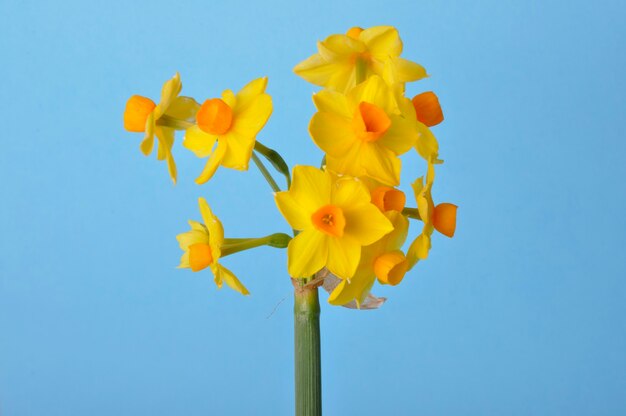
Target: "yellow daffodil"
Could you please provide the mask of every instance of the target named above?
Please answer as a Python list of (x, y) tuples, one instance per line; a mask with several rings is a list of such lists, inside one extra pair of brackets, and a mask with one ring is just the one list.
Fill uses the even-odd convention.
[(324, 90), (314, 95), (314, 102), (318, 110), (311, 120), (309, 130), (314, 141), (326, 154), (327, 168), (333, 172), (358, 177), (365, 176), (391, 186), (397, 186), (400, 181), (401, 162), (398, 156), (406, 152), (415, 145), (418, 137), (413, 123), (403, 117), (393, 92), (379, 76), (374, 76), (352, 90), (346, 95), (334, 91)]
[(391, 223), (370, 201), (370, 195), (366, 187), (358, 180), (351, 178), (343, 178), (335, 181), (330, 173), (308, 166), (295, 166), (293, 173), (293, 181), (289, 191), (280, 192), (275, 195), (277, 206), (293, 229), (301, 231), (288, 245), (288, 272), (294, 278), (309, 277), (325, 267), (332, 273), (343, 278), (349, 278), (354, 274), (359, 263), (362, 247), (373, 243), (394, 229)]
[[(343, 279), (332, 292), (329, 298), (329, 303), (336, 305), (345, 305), (354, 300), (356, 301), (357, 305), (361, 305), (369, 293), (376, 279), (382, 284), (396, 285), (400, 283), (408, 269), (409, 263), (401, 249), (407, 237), (409, 223), (406, 217), (401, 214), (405, 204), (399, 204), (403, 200), (399, 195), (404, 193), (397, 190), (391, 191), (387, 190), (387, 194), (392, 203), (386, 208), (383, 204), (384, 215), (390, 220), (394, 230), (369, 246), (363, 247), (359, 264), (355, 273), (350, 279)], [(375, 191), (382, 195), (381, 189)]]
[(436, 138), (429, 127), (433, 126), (439, 123), (443, 120), (443, 115), (439, 106), (437, 97), (434, 93), (430, 92), (417, 95), (411, 100), (405, 97), (403, 92), (399, 88), (395, 88), (394, 93), (396, 102), (404, 119), (408, 122), (417, 133), (418, 138), (415, 142), (414, 146), (419, 155), (427, 161), (437, 164), (443, 162), (438, 159), (439, 146)]
[(295, 73), (313, 84), (333, 89), (341, 92), (345, 92), (372, 75), (381, 75), (388, 84), (401, 83), (419, 80), (427, 76), (426, 70), (420, 65), (400, 57), (403, 47), (402, 42), (396, 29), (390, 26), (376, 26), (364, 30), (357, 27), (351, 28), (345, 35), (341, 34), (332, 35), (317, 44), (318, 53), (298, 64), (294, 69)]
[(220, 98), (214, 98), (205, 101), (196, 114), (196, 125), (187, 129), (184, 140), (183, 145), (202, 158), (209, 157), (204, 169), (196, 181), (199, 185), (206, 182), (214, 175), (219, 165), (229, 168), (239, 170), (247, 170), (255, 143), (256, 136), (266, 123), (272, 112), (272, 99), (265, 91), (267, 84), (267, 78), (259, 78), (249, 83), (236, 94), (229, 90), (225, 90)]
[(195, 272), (202, 270), (209, 267), (213, 274), (216, 285), (221, 288), (224, 281), (231, 288), (244, 295), (250, 294), (246, 288), (237, 278), (232, 272), (220, 264), (219, 260), (223, 253), (223, 249), (225, 245), (224, 232), (222, 224), (218, 218), (213, 214), (209, 206), (204, 198), (199, 198), (199, 207), (204, 224), (190, 220), (191, 230), (180, 234), (177, 237), (180, 247), (184, 252), (181, 258), (179, 268), (189, 268)]
[(154, 135), (158, 140), (157, 160), (166, 160), (170, 176), (176, 184), (177, 173), (176, 166), (172, 154), (172, 148), (174, 143), (175, 129), (182, 129), (179, 125), (192, 122), (195, 114), (199, 107), (198, 103), (190, 97), (178, 97), (183, 85), (177, 72), (174, 77), (163, 84), (160, 103), (156, 104), (149, 98), (137, 95), (132, 96), (127, 102), (124, 114), (124, 126), (127, 131), (134, 132), (144, 132), (145, 136), (140, 146), (141, 151), (147, 156), (152, 152), (154, 144)]
[(420, 260), (426, 259), (431, 246), (431, 238), (432, 234), (435, 229), (441, 233), (449, 237), (453, 237), (456, 227), (456, 220), (457, 206), (449, 203), (443, 203), (435, 206), (432, 198), (431, 191), (434, 180), (435, 173), (433, 164), (429, 163), (425, 182), (423, 177), (418, 178), (412, 185), (420, 217), (423, 222), (423, 227), (422, 232), (412, 243), (407, 253), (409, 264), (411, 268)]

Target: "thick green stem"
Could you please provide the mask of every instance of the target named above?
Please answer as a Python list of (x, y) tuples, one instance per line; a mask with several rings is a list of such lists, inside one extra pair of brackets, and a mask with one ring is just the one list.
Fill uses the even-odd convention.
[(295, 291), (294, 302), (295, 365), (295, 416), (321, 416), (322, 412), (321, 389), (321, 364), (320, 341), (320, 325), (319, 321), (320, 309), (317, 287), (305, 287), (306, 281), (300, 280), (294, 282)]

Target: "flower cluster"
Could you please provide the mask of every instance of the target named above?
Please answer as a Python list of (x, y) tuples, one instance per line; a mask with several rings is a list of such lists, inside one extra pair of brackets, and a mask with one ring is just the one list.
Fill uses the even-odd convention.
[[(301, 232), (288, 244), (288, 273), (297, 278), (306, 278), (322, 270), (338, 278), (330, 290), (329, 303), (337, 305), (362, 304), (376, 281), (381, 284), (398, 285), (406, 273), (420, 260), (426, 259), (431, 246), (431, 236), (434, 229), (451, 238), (454, 234), (456, 223), (456, 206), (448, 203), (435, 205), (431, 194), (436, 164), (440, 164), (438, 143), (430, 128), (442, 122), (443, 115), (437, 96), (432, 92), (425, 92), (410, 99), (405, 96), (405, 82), (420, 80), (428, 75), (422, 66), (400, 57), (403, 44), (396, 29), (388, 26), (379, 26), (366, 29), (352, 28), (345, 34), (332, 35), (318, 44), (318, 52), (296, 66), (293, 70), (307, 81), (325, 88), (312, 96), (317, 111), (310, 120), (309, 131), (314, 142), (325, 154), (325, 163), (322, 168), (296, 166), (291, 189), (276, 195), (276, 203), (291, 227)], [(417, 178), (412, 185), (417, 208), (405, 208), (406, 196), (399, 188), (402, 164), (400, 157), (414, 148), (427, 165), (425, 177)], [(406, 253), (401, 250), (408, 236), (409, 218), (422, 220), (422, 231), (410, 245)]]
[[(191, 229), (177, 236), (183, 254), (179, 266), (196, 272), (209, 268), (218, 287), (224, 284), (245, 295), (248, 291), (232, 272), (220, 264), (221, 258), (240, 251), (264, 245), (287, 249), (288, 272), (292, 278), (308, 284), (330, 277), (335, 283), (323, 286), (330, 291), (329, 303), (336, 305), (363, 305), (374, 283), (397, 285), (417, 262), (427, 258), (434, 229), (451, 238), (455, 234), (456, 206), (448, 203), (435, 205), (432, 196), (436, 165), (440, 164), (438, 143), (430, 128), (444, 121), (437, 95), (429, 91), (409, 99), (405, 94), (405, 83), (425, 78), (428, 74), (422, 66), (401, 57), (403, 45), (396, 28), (388, 26), (377, 26), (366, 29), (352, 28), (345, 34), (332, 35), (317, 44), (318, 52), (294, 67), (295, 73), (323, 89), (312, 96), (316, 111), (310, 120), (309, 131), (314, 142), (324, 153), (322, 167), (296, 165), (291, 172), (279, 153), (256, 141), (272, 112), (272, 98), (266, 93), (267, 78), (256, 78), (236, 93), (227, 89), (218, 97), (205, 99), (201, 104), (193, 98), (181, 96), (182, 84), (178, 73), (164, 84), (158, 104), (146, 97), (135, 95), (128, 100), (124, 114), (125, 130), (145, 134), (139, 149), (146, 155), (152, 154), (155, 136), (158, 142), (157, 159), (166, 161), (170, 177), (176, 183), (177, 173), (173, 152), (176, 130), (184, 131), (183, 146), (207, 162), (195, 182), (200, 185), (212, 179), (219, 167), (246, 171), (252, 158), (274, 191), (276, 205), (294, 232), (293, 238), (281, 232), (258, 238), (225, 238), (222, 224), (202, 197), (199, 201), (202, 222), (189, 221)], [(406, 195), (399, 189), (402, 169), (401, 156), (413, 149), (425, 160), (426, 174), (412, 183), (416, 208), (406, 207)], [(286, 179), (287, 190), (280, 188), (257, 154), (262, 156)], [(422, 220), (421, 231), (404, 252), (404, 246), (409, 234), (410, 219)]]

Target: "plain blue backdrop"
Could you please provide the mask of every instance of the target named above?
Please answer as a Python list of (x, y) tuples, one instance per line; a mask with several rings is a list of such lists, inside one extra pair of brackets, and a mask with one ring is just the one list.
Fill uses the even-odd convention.
[[(292, 302), (284, 251), (265, 248), (224, 259), (252, 291), (250, 298), (215, 288), (209, 272), (195, 274), (175, 268), (181, 255), (174, 236), (187, 229), (187, 219), (199, 219), (197, 196), (206, 196), (232, 238), (288, 230), (260, 173), (220, 170), (214, 180), (200, 188), (192, 182), (204, 164), (177, 142), (174, 151), (180, 171), (179, 185), (172, 186), (163, 163), (139, 153), (140, 136), (122, 130), (122, 111), (131, 93), (157, 97), (163, 82), (180, 70), (184, 93), (201, 98), (217, 96), (224, 88), (237, 89), (255, 77), (267, 75), (275, 112), (258, 139), (280, 150), (290, 164), (318, 164), (321, 154), (306, 133), (315, 87), (293, 75), (292, 67), (315, 51), (315, 41), (353, 26), (396, 25), (405, 43), (404, 56), (425, 65), (432, 77), (408, 86), (409, 95), (431, 89), (439, 94), (447, 120), (435, 129), (445, 163), (438, 171), (435, 198), (460, 205), (457, 235), (452, 240), (436, 235), (430, 258), (409, 274), (400, 286), (375, 291), (390, 298), (380, 311), (363, 312), (329, 306), (322, 295), (324, 406), (326, 415), (626, 415), (626, 319), (625, 120), (626, 12), (622, 1), (407, 1), (311, 2), (169, 1), (0, 1), (0, 107), (2, 118), (0, 141), (0, 405), (1, 415), (290, 415), (293, 409)], [(407, 158), (403, 188), (425, 169), (416, 157)]]

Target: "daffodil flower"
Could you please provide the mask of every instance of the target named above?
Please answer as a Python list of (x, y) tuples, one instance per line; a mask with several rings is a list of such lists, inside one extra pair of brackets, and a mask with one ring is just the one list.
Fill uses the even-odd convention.
[(438, 164), (444, 162), (439, 159), (439, 146), (436, 138), (429, 128), (443, 121), (443, 116), (441, 109), (438, 105), (438, 100), (435, 94), (431, 92), (416, 95), (412, 100), (405, 97), (403, 91), (398, 88), (394, 88), (395, 100), (402, 115), (406, 121), (410, 124), (412, 129), (417, 132), (417, 139), (413, 145), (418, 153), (426, 162)]
[(192, 271), (197, 272), (209, 267), (214, 276), (214, 280), (219, 289), (222, 287), (223, 282), (236, 291), (244, 295), (250, 294), (246, 288), (230, 270), (220, 264), (219, 261), (222, 256), (225, 245), (227, 242), (224, 237), (224, 231), (221, 221), (215, 216), (204, 198), (199, 198), (199, 207), (204, 224), (190, 220), (189, 223), (191, 230), (180, 234), (177, 237), (180, 247), (184, 252), (181, 258), (179, 268), (190, 268)]
[(293, 181), (289, 190), (275, 194), (275, 200), (279, 210), (293, 229), (301, 231), (288, 245), (288, 272), (294, 278), (309, 277), (325, 267), (332, 273), (342, 278), (348, 278), (354, 275), (360, 259), (362, 247), (373, 243), (394, 229), (392, 224), (370, 201), (370, 195), (366, 187), (355, 178), (342, 178), (335, 181), (330, 173), (310, 166), (295, 166), (293, 173)]
[(423, 222), (423, 228), (421, 233), (412, 243), (407, 252), (407, 257), (409, 261), (409, 268), (412, 268), (419, 260), (427, 259), (431, 244), (431, 237), (435, 229), (441, 233), (449, 237), (453, 237), (456, 229), (456, 220), (457, 206), (449, 203), (443, 203), (436, 206), (434, 204), (431, 192), (435, 174), (434, 165), (429, 162), (426, 178), (421, 177), (416, 180), (412, 185), (420, 217)]
[(403, 47), (402, 42), (396, 29), (390, 26), (376, 26), (364, 30), (357, 27), (351, 28), (345, 35), (341, 34), (331, 35), (323, 41), (317, 43), (318, 52), (297, 65), (294, 69), (295, 73), (313, 84), (342, 92), (346, 92), (372, 75), (381, 75), (388, 84), (402, 83), (419, 80), (427, 76), (426, 70), (420, 65), (400, 57)]
[(205, 168), (195, 182), (201, 184), (207, 182), (214, 174), (219, 166), (240, 170), (247, 170), (255, 143), (257, 135), (264, 126), (272, 113), (272, 99), (265, 91), (267, 84), (267, 78), (259, 78), (249, 83), (236, 94), (229, 90), (225, 90), (220, 98), (214, 98), (205, 101), (196, 114), (196, 125), (187, 129), (183, 143), (185, 147), (192, 151), (200, 158), (208, 158)]
[(177, 72), (174, 77), (163, 84), (160, 102), (156, 104), (149, 98), (134, 94), (127, 102), (124, 114), (124, 126), (127, 131), (134, 132), (144, 132), (145, 136), (140, 146), (141, 151), (147, 156), (151, 154), (154, 146), (154, 135), (158, 141), (157, 160), (166, 160), (171, 179), (176, 183), (177, 175), (176, 165), (172, 153), (175, 136), (175, 130), (180, 129), (193, 121), (195, 114), (199, 107), (198, 103), (192, 98), (178, 96), (182, 88), (180, 76)]
[(418, 133), (413, 123), (403, 117), (393, 92), (379, 76), (374, 76), (352, 90), (346, 95), (333, 91), (325, 90), (315, 94), (313, 98), (318, 111), (312, 118), (309, 127), (309, 131), (313, 140), (326, 154), (327, 168), (331, 171), (356, 177), (366, 176), (390, 186), (397, 186), (400, 181), (401, 162), (398, 156), (406, 152), (417, 143)]
[(359, 264), (355, 273), (351, 278), (342, 280), (329, 296), (328, 302), (334, 305), (345, 305), (355, 300), (359, 307), (365, 300), (376, 280), (383, 284), (396, 285), (401, 282), (409, 267), (409, 263), (401, 248), (405, 241), (408, 233), (409, 222), (406, 217), (402, 215), (401, 211), (389, 210), (385, 214), (393, 226), (393, 231), (370, 245), (363, 247)]

